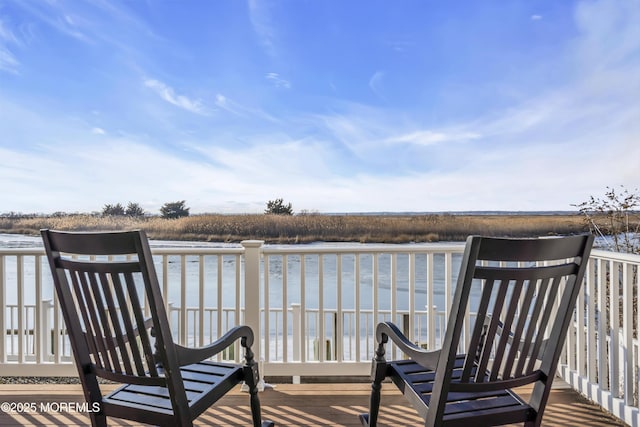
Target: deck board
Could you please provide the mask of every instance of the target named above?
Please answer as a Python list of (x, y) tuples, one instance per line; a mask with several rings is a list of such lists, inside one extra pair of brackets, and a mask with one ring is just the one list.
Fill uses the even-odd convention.
[[(370, 385), (364, 383), (344, 384), (332, 383), (314, 384), (277, 384), (273, 389), (267, 388), (260, 396), (264, 418), (275, 421), (277, 426), (336, 426), (355, 427), (360, 425), (357, 415), (367, 409)], [(582, 427), (625, 426), (622, 422), (604, 413), (597, 407), (588, 403), (574, 391), (565, 387), (557, 387), (552, 390), (551, 401), (544, 418), (543, 426), (578, 426)], [(43, 384), (17, 385), (0, 385), (0, 403), (35, 403), (38, 409), (49, 402), (55, 405), (83, 402), (80, 385)], [(196, 425), (245, 426), (250, 425), (250, 415), (247, 395), (237, 387), (196, 420)], [(85, 426), (89, 424), (89, 418), (85, 412), (68, 411), (62, 408), (58, 411), (27, 413), (9, 413), (0, 411), (0, 426)], [(379, 426), (419, 426), (423, 425), (414, 410), (408, 407), (404, 399), (392, 384), (384, 383)], [(135, 426), (140, 424), (112, 418), (108, 421), (110, 426)], [(109, 391), (114, 388), (109, 386), (104, 388)]]

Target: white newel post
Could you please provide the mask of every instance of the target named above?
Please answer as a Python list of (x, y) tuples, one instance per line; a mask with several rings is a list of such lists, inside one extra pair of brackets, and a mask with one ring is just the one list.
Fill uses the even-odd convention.
[(245, 307), (244, 324), (248, 326), (253, 330), (255, 338), (252, 348), (255, 355), (256, 362), (261, 360), (261, 344), (262, 332), (260, 328), (260, 269), (261, 249), (264, 242), (260, 240), (246, 240), (241, 242), (245, 250), (245, 264), (244, 268), (245, 272), (245, 288), (244, 305)]

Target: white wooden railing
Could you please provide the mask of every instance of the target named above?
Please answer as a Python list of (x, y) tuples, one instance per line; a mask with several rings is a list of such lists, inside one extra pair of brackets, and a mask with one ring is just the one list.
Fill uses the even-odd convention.
[[(227, 248), (153, 248), (156, 266), (170, 314), (175, 339), (184, 345), (195, 346), (210, 343), (234, 325), (249, 324), (260, 338), (253, 347), (262, 360), (262, 373), (267, 376), (345, 376), (368, 375), (375, 345), (374, 330), (378, 321), (393, 320), (417, 343), (427, 348), (439, 348), (463, 249), (463, 244), (363, 245), (310, 245), (268, 246), (259, 241), (246, 241), (237, 247)], [(574, 388), (633, 426), (639, 426), (640, 361), (637, 326), (640, 322), (638, 280), (640, 256), (594, 250), (568, 338), (559, 373)], [(19, 375), (42, 376), (76, 374), (43, 251), (39, 248), (0, 249), (0, 366), (0, 376)], [(237, 349), (229, 349), (223, 357), (237, 360), (240, 356)]]
[(640, 255), (636, 255), (594, 250), (591, 255), (583, 289), (578, 301), (575, 318), (568, 335), (565, 353), (561, 362), (560, 374), (572, 387), (599, 404), (607, 411), (615, 415), (634, 427), (640, 425), (639, 401), (640, 385), (640, 363), (638, 333), (640, 322), (640, 312), (638, 308), (639, 287)]

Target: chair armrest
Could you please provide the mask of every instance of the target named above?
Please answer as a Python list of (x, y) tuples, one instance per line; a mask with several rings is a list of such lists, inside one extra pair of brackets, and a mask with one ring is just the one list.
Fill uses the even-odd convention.
[(435, 370), (436, 369), (440, 353), (440, 350), (430, 351), (426, 350), (419, 347), (410, 341), (397, 327), (393, 322), (382, 322), (377, 325), (376, 332), (377, 339), (380, 345), (382, 345), (388, 342), (388, 338), (391, 338), (392, 342), (406, 355), (414, 361), (427, 369)]
[(197, 348), (190, 348), (175, 344), (179, 366), (183, 366), (200, 362), (213, 356), (219, 353), (234, 343), (236, 340), (241, 339), (241, 345), (246, 348), (250, 348), (253, 343), (254, 337), (252, 330), (249, 326), (244, 325), (234, 327), (221, 337), (212, 343), (206, 346)]

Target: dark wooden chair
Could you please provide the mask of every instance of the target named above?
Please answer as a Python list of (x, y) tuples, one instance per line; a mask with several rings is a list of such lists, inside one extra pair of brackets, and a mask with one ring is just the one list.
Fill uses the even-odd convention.
[[(376, 333), (378, 344), (372, 368), (372, 390), (369, 413), (359, 416), (364, 426), (376, 426), (379, 411), (381, 382), (389, 376), (425, 420), (425, 426), (491, 426), (522, 422), (526, 426), (540, 426), (541, 422), (582, 281), (594, 237), (587, 235), (556, 238), (526, 239), (506, 239), (471, 236), (467, 241), (442, 348), (435, 351), (427, 351), (414, 344), (391, 322), (377, 324)], [(385, 361), (385, 346), (389, 338), (405, 356), (404, 360)], [(523, 400), (512, 388), (533, 384), (531, 398)]]
[[(153, 425), (178, 426), (192, 426), (192, 421), (235, 386), (244, 381), (248, 388), (253, 426), (269, 426), (274, 424), (262, 421), (257, 389), (259, 374), (251, 348), (254, 338), (252, 330), (246, 326), (237, 326), (208, 346), (195, 349), (184, 347), (174, 343), (147, 239), (143, 231), (104, 233), (68, 233), (43, 230), (42, 235), (54, 282), (88, 407), (100, 410), (91, 412), (92, 426), (107, 426), (107, 417), (116, 417)], [(245, 354), (245, 365), (206, 361), (240, 339)], [(98, 378), (124, 384), (112, 392), (103, 396)], [(143, 316), (146, 309), (150, 317)], [(245, 420), (240, 424), (251, 424)]]

